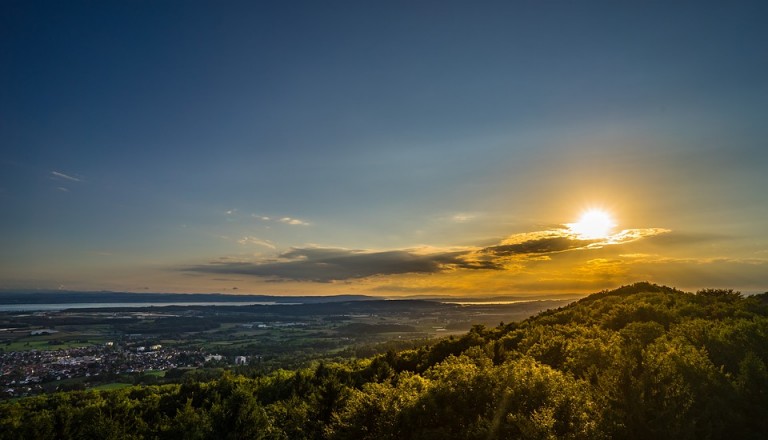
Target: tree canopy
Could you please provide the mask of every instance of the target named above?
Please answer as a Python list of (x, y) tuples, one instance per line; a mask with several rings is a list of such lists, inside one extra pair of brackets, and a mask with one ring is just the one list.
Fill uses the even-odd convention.
[(0, 438), (70, 439), (217, 438), (250, 439), (590, 439), (611, 438), (640, 439), (761, 438), (768, 429), (768, 294), (745, 297), (731, 290), (706, 289), (694, 294), (647, 283), (636, 284), (598, 293), (556, 310), (549, 310), (527, 320), (491, 328), (476, 326), (462, 337), (449, 337), (412, 349), (396, 351), (347, 363), (323, 363), (293, 371), (280, 370), (264, 375), (225, 375), (204, 381), (189, 377), (180, 384), (133, 387), (110, 391), (77, 391), (38, 396), (0, 404)]

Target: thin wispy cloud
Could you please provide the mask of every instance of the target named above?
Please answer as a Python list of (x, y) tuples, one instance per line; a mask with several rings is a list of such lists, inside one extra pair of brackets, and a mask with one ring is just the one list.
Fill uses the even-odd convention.
[(311, 223), (305, 220), (287, 216), (279, 217), (273, 216), (269, 216), (257, 214), (250, 214), (253, 219), (263, 222), (275, 222), (295, 226), (309, 226)]
[(457, 213), (451, 217), (451, 220), (457, 223), (465, 223), (475, 219), (477, 215), (466, 213)]
[(83, 181), (79, 178), (75, 177), (56, 171), (51, 171), (50, 175), (56, 178), (66, 180), (74, 182), (81, 182)]
[(645, 228), (643, 229), (629, 229), (623, 230), (616, 234), (607, 237), (603, 240), (593, 244), (590, 246), (599, 246), (599, 247), (633, 242), (643, 238), (659, 236), (665, 234), (669, 234), (671, 230), (663, 228)]
[(276, 246), (268, 240), (264, 240), (254, 236), (245, 236), (240, 239), (236, 241), (242, 245), (254, 245), (263, 246), (272, 249), (276, 249)]
[(311, 223), (299, 219), (288, 217), (284, 217), (279, 220), (282, 223), (290, 225), (307, 226)]

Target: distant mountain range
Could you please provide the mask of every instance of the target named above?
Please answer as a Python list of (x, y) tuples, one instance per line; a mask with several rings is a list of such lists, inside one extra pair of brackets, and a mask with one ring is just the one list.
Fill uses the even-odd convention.
[[(257, 302), (265, 302), (281, 304), (292, 303), (300, 303), (307, 304), (333, 302), (366, 301), (388, 299), (383, 297), (364, 295), (294, 296), (206, 293), (171, 293), (91, 291), (33, 290), (0, 290), (0, 305), (27, 304), (62, 304), (85, 303), (171, 303), (230, 302), (234, 303)], [(400, 300), (424, 300), (457, 303), (467, 302), (488, 303), (523, 301), (577, 299), (586, 296), (581, 294), (540, 294), (542, 295), (482, 296), (460, 296), (417, 295), (393, 298)]]
[(361, 295), (307, 296), (242, 295), (233, 295), (214, 293), (207, 294), (171, 293), (155, 293), (103, 292), (59, 291), (31, 290), (29, 291), (0, 291), (0, 305), (25, 304), (61, 304), (84, 303), (142, 303), (229, 302), (235, 303), (254, 302), (295, 303), (317, 303), (372, 300), (381, 299), (376, 297)]

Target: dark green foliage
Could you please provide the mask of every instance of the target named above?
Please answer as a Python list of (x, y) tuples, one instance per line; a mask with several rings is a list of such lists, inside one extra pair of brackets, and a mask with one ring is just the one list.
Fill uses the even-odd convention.
[(375, 357), (346, 364), (320, 363), (305, 369), (245, 377), (222, 372), (207, 377), (186, 372), (180, 385), (140, 386), (105, 392), (66, 392), (0, 404), (0, 439), (106, 439), (110, 438), (207, 439), (596, 439), (677, 439), (762, 438), (768, 427), (768, 294), (744, 298), (736, 291), (707, 289), (694, 294), (646, 283), (639, 283), (611, 291), (601, 292), (557, 310), (548, 311), (526, 321), (489, 328), (477, 326), (461, 337), (451, 337), (404, 349), (392, 349)]
[(211, 330), (219, 327), (220, 323), (208, 318), (188, 317), (170, 317), (166, 318), (160, 318), (148, 323), (138, 322), (117, 327), (126, 333), (159, 334), (176, 333), (203, 331)]
[(339, 334), (346, 335), (366, 334), (375, 333), (409, 332), (415, 332), (416, 330), (413, 326), (397, 324), (376, 324), (352, 323), (337, 328), (336, 330)]

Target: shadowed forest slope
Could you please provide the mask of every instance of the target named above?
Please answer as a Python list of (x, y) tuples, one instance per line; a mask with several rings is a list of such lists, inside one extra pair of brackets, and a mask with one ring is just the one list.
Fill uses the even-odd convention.
[(321, 363), (304, 370), (224, 376), (204, 382), (191, 376), (180, 384), (129, 388), (119, 390), (60, 393), (0, 404), (0, 438), (71, 439), (137, 438), (234, 439), (476, 439), (513, 438), (538, 439), (567, 438), (677, 439), (760, 438), (768, 429), (768, 294), (746, 297), (729, 290), (705, 290), (692, 294), (646, 282), (592, 295), (560, 309), (547, 311), (524, 321), (491, 328), (476, 326), (462, 337), (450, 337), (413, 349), (385, 354), (344, 364)]

